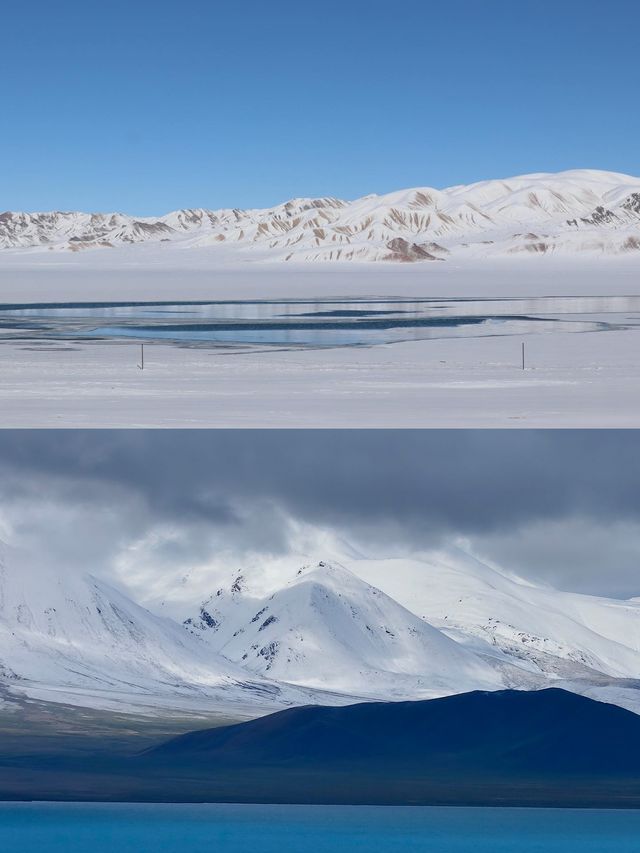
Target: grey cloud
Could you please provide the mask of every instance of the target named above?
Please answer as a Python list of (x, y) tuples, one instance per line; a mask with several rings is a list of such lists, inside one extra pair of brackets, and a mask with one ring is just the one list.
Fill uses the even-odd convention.
[(563, 589), (622, 598), (640, 596), (640, 525), (636, 522), (612, 522), (602, 525), (590, 519), (574, 518), (531, 524), (510, 532), (472, 538), (471, 543), (475, 554), (505, 567), (516, 568), (519, 574)]
[[(66, 508), (81, 535), (81, 519), (90, 519), (99, 546), (86, 553), (105, 560), (124, 541), (156, 524), (175, 525), (187, 532), (177, 544), (165, 544), (161, 561), (172, 559), (172, 548), (180, 551), (176, 559), (202, 558), (209, 548), (287, 551), (287, 518), (334, 529), (345, 537), (388, 549), (430, 547), (450, 537), (466, 536), (475, 546), (525, 572), (579, 588), (630, 589), (636, 531), (640, 525), (640, 436), (634, 431), (238, 431), (3, 431), (0, 435), (0, 495), (5, 506), (48, 501)], [(576, 524), (599, 531), (589, 550), (590, 560), (568, 545)], [(624, 530), (625, 546), (610, 547), (609, 569), (605, 578), (599, 553), (606, 551), (607, 529)], [(28, 523), (37, 529), (39, 522), (32, 514)], [(98, 529), (110, 530), (108, 536), (98, 535)]]
[(75, 483), (98, 483), (122, 486), (142, 496), (156, 512), (235, 521), (234, 499), (270, 498), (308, 517), (383, 519), (480, 529), (510, 526), (521, 521), (577, 512), (614, 517), (640, 516), (640, 437), (631, 431), (322, 431), (60, 431), (52, 432), (6, 431), (0, 438), (0, 465), (15, 471), (74, 478)]

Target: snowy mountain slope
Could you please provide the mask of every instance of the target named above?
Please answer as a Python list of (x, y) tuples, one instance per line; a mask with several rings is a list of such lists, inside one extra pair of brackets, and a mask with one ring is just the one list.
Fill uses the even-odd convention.
[(528, 582), (453, 549), (422, 559), (366, 559), (354, 550), (304, 567), (285, 561), (268, 571), (257, 564), (231, 580), (200, 606), (184, 624), (143, 608), (121, 592), (92, 576), (50, 571), (21, 554), (0, 546), (0, 687), (30, 696), (104, 708), (205, 710), (225, 708), (240, 716), (253, 716), (293, 704), (338, 704), (364, 698), (425, 698), (477, 689), (538, 688), (552, 684), (640, 711), (640, 600), (622, 601), (564, 592)]
[(368, 582), (376, 585), (413, 612), (477, 651), (504, 655), (513, 661), (520, 661), (550, 675), (587, 677), (590, 672), (617, 679), (640, 679), (640, 602), (617, 600), (560, 591), (528, 582), (489, 566), (459, 551), (451, 550), (437, 559), (423, 560), (355, 560), (346, 562), (353, 572)]
[(235, 707), (263, 707), (305, 701), (306, 697), (248, 674), (229, 661), (213, 653), (211, 649), (170, 619), (153, 615), (110, 586), (90, 576), (62, 576), (31, 565), (26, 557), (3, 546), (0, 552), (0, 682), (25, 694), (111, 708), (117, 698), (126, 706), (144, 705), (171, 706), (182, 704), (206, 707), (212, 700)]
[(330, 260), (391, 261), (431, 261), (496, 255), (592, 252), (622, 255), (640, 250), (640, 178), (605, 171), (575, 170), (556, 174), (540, 173), (437, 190), (427, 187), (364, 197), (351, 202), (330, 198), (298, 198), (268, 209), (181, 210), (156, 218), (137, 218), (117, 213), (0, 213), (0, 249), (77, 251), (142, 243), (168, 244), (167, 249), (207, 249), (220, 261), (249, 260), (326, 261)]
[(266, 598), (256, 597), (243, 577), (236, 577), (229, 587), (219, 589), (186, 624), (189, 629), (206, 639), (215, 650), (253, 673), (304, 686), (380, 698), (429, 697), (476, 689), (496, 689), (504, 684), (500, 676), (492, 666), (341, 566), (322, 562), (300, 569), (291, 580)]
[[(369, 695), (419, 697), (428, 691), (457, 692), (470, 682), (460, 661), (446, 669), (443, 681), (439, 653), (451, 654), (451, 646), (435, 645), (439, 652), (433, 656), (434, 629), (474, 656), (474, 677), (518, 689), (536, 689), (554, 684), (640, 712), (640, 600), (622, 601), (564, 592), (528, 582), (452, 548), (428, 559), (367, 559), (353, 551), (331, 557), (334, 563), (301, 570), (280, 565), (277, 573), (252, 566), (206, 601), (186, 627), (207, 638), (214, 648), (254, 673), (262, 673), (292, 683), (327, 686), (364, 695), (368, 682), (377, 686)], [(429, 632), (418, 631), (409, 614), (420, 619)]]

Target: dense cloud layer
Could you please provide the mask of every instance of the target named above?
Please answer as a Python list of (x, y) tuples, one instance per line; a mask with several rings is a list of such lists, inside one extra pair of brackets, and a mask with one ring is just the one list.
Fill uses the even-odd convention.
[(45, 545), (57, 565), (83, 563), (106, 571), (132, 543), (152, 548), (159, 572), (167, 565), (187, 566), (213, 557), (287, 553), (301, 527), (327, 529), (355, 544), (380, 554), (436, 547), (462, 538), (477, 552), (523, 574), (546, 579), (560, 586), (619, 595), (640, 594), (640, 580), (636, 579), (640, 545), (640, 438), (635, 431), (322, 431), (4, 431), (0, 436), (0, 514), (5, 534), (32, 547)]

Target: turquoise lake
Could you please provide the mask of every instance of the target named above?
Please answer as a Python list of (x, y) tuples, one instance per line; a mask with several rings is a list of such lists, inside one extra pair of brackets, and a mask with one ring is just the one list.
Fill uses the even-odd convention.
[(0, 850), (24, 853), (148, 853), (177, 853), (181, 851), (208, 850), (229, 853), (335, 853), (339, 851), (366, 851), (370, 853), (394, 853), (402, 851), (432, 851), (436, 853), (572, 853), (636, 853), (640, 847), (640, 811), (484, 808), (304, 806), (136, 804), (4, 804), (0, 804)]

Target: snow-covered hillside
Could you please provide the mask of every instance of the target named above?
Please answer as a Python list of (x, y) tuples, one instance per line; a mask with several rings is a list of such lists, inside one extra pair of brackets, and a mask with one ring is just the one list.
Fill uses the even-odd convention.
[(454, 548), (429, 559), (367, 559), (352, 555), (341, 557), (344, 568), (335, 562), (297, 570), (282, 569), (278, 578), (272, 576), (265, 595), (265, 575), (259, 568), (249, 569), (213, 594), (187, 622), (187, 628), (206, 638), (214, 650), (254, 672), (298, 684), (382, 696), (441, 694), (469, 689), (473, 681), (522, 689), (537, 688), (554, 684), (640, 711), (640, 600), (622, 601), (566, 592), (534, 584), (483, 563)]
[(640, 712), (640, 600), (619, 600), (561, 591), (533, 583), (486, 564), (456, 549), (451, 549), (427, 560), (348, 560), (347, 564), (353, 572), (368, 582), (377, 585), (396, 600), (476, 653), (494, 659), (496, 665), (509, 664), (504, 676), (511, 687), (540, 686), (540, 678), (593, 697), (607, 700)]
[(582, 668), (615, 678), (640, 679), (640, 601), (623, 601), (561, 591), (534, 584), (491, 567), (460, 551), (452, 550), (428, 562), (420, 560), (358, 560), (351, 564), (352, 570), (370, 583), (375, 584), (414, 612), (470, 647), (490, 653), (500, 652), (514, 659), (532, 663), (541, 671), (551, 675), (572, 673), (578, 675)]
[[(256, 565), (234, 574), (200, 605), (190, 605), (182, 588), (175, 592), (190, 615), (183, 621), (155, 614), (100, 579), (71, 572), (56, 572), (33, 562), (25, 555), (0, 546), (0, 691), (98, 708), (212, 710), (253, 717), (290, 704), (340, 704), (363, 698), (395, 699), (439, 696), (476, 689), (535, 688), (554, 685), (640, 711), (640, 600), (621, 601), (559, 591), (521, 579), (452, 548), (426, 559), (367, 559), (348, 547), (342, 556), (301, 565), (297, 558), (278, 561), (272, 568)], [(169, 602), (153, 608), (176, 614)]]
[(640, 251), (640, 178), (597, 170), (576, 170), (553, 174), (541, 173), (438, 190), (426, 187), (364, 197), (350, 202), (332, 198), (298, 198), (268, 209), (181, 210), (156, 218), (137, 218), (118, 213), (0, 213), (0, 248), (12, 250), (72, 250), (105, 249), (140, 243), (154, 243), (170, 249), (208, 249), (212, 257), (224, 263), (237, 260), (356, 261), (442, 261), (498, 255), (592, 252), (619, 255)]
[(215, 650), (253, 673), (309, 687), (382, 698), (429, 697), (476, 689), (495, 689), (503, 685), (502, 679), (491, 665), (341, 566), (322, 562), (299, 569), (291, 580), (266, 598), (257, 597), (244, 577), (236, 577), (228, 587), (219, 589), (186, 624), (188, 628), (206, 639)]
[(28, 557), (2, 545), (0, 549), (0, 684), (42, 698), (100, 707), (156, 706), (161, 707), (205, 707), (213, 702), (244, 710), (253, 705), (270, 709), (275, 705), (304, 701), (304, 696), (281, 690), (276, 684), (251, 676), (220, 656), (172, 620), (154, 615), (112, 587), (91, 576), (61, 575), (30, 563)]

